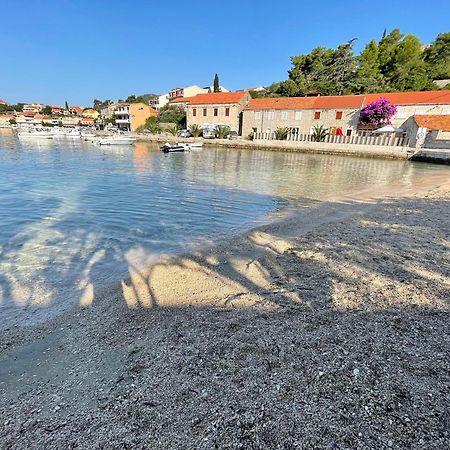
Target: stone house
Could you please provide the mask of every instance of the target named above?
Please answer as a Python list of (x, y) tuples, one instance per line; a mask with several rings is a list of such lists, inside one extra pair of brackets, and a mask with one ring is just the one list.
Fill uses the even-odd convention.
[(359, 95), (276, 98), (266, 98), (252, 99), (244, 110), (243, 115), (243, 135), (247, 136), (253, 132), (272, 132), (281, 127), (289, 127), (292, 133), (310, 133), (312, 128), (317, 125), (322, 125), (330, 129), (331, 134), (341, 134), (349, 136), (368, 128), (359, 126), (359, 114), (362, 107), (380, 98), (386, 98), (397, 107), (397, 113), (392, 119), (392, 123), (396, 128), (403, 124), (407, 118), (417, 114), (450, 114), (450, 91), (427, 91), (421, 92), (387, 93)]
[(250, 94), (246, 91), (238, 92), (224, 92), (203, 94), (199, 94), (190, 98), (186, 106), (187, 112), (187, 127), (197, 124), (203, 127), (205, 124), (226, 125), (230, 127), (232, 131), (236, 131), (238, 134), (242, 134), (243, 120), (243, 111), (250, 100)]
[(401, 125), (406, 131), (408, 139), (409, 137), (410, 146), (418, 148), (450, 149), (450, 114), (445, 115), (414, 115)]

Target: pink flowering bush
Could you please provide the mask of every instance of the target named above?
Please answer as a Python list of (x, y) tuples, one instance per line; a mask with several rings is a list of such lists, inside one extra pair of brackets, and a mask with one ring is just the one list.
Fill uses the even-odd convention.
[(390, 124), (390, 119), (396, 114), (397, 110), (396, 106), (392, 104), (385, 98), (380, 98), (375, 101), (368, 104), (361, 109), (360, 114), (359, 123), (365, 125), (373, 125), (378, 127), (383, 125)]

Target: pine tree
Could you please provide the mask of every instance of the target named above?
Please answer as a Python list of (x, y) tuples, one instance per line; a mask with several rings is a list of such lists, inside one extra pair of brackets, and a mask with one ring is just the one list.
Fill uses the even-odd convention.
[(356, 74), (354, 84), (355, 82), (355, 91), (359, 93), (363, 93), (382, 92), (384, 89), (383, 76), (382, 76), (379, 64), (379, 51), (377, 42), (372, 39), (365, 47), (357, 59), (358, 68)]
[(215, 93), (220, 92), (220, 87), (218, 74), (216, 73), (214, 77), (214, 82), (213, 89)]
[(430, 79), (427, 73), (420, 41), (416, 36), (411, 35), (407, 35), (396, 47), (391, 57), (391, 71), (386, 75), (391, 87), (396, 91), (417, 91), (432, 88)]
[(430, 75), (434, 79), (450, 79), (450, 33), (443, 33), (438, 35), (436, 39), (424, 53), (425, 62)]
[(69, 106), (67, 101), (65, 101), (65, 109), (68, 110), (69, 110)]

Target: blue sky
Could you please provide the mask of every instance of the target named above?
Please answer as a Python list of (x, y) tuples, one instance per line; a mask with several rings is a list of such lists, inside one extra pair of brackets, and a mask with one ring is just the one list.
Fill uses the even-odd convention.
[(384, 29), (400, 28), (403, 33), (414, 33), (425, 43), (432, 41), (438, 32), (450, 32), (450, 0), (396, 2), (392, 1), (305, 1), (292, 0), (276, 1), (257, 0), (206, 1), (108, 0), (29, 0), (25, 2), (14, 0), (0, 0), (2, 23), (0, 82), (0, 97), (10, 102), (38, 102), (54, 104), (90, 105), (94, 98), (117, 99), (135, 93), (162, 93), (173, 87), (193, 84), (210, 85), (215, 72), (219, 73), (221, 84), (232, 90), (267, 84), (287, 78), (291, 55), (308, 52), (315, 46), (333, 47), (355, 37), (357, 52), (370, 39), (380, 37)]

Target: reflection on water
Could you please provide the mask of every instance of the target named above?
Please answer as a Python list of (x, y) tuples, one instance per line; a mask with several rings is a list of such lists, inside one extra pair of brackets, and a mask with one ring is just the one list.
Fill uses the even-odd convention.
[(161, 253), (181, 252), (193, 245), (225, 237), (266, 221), (270, 214), (299, 202), (303, 198), (328, 199), (382, 186), (394, 182), (405, 185), (412, 184), (430, 172), (442, 170), (439, 166), (417, 165), (404, 162), (330, 156), (243, 150), (206, 149), (189, 153), (164, 155), (144, 143), (138, 143), (133, 147), (100, 148), (83, 142), (54, 141), (46, 140), (20, 143), (13, 135), (3, 133), (0, 138), (0, 326), (15, 320), (26, 320), (23, 309), (33, 310), (36, 317), (48, 305), (55, 310), (75, 301), (87, 306), (94, 300), (96, 288), (113, 283), (150, 264)]

